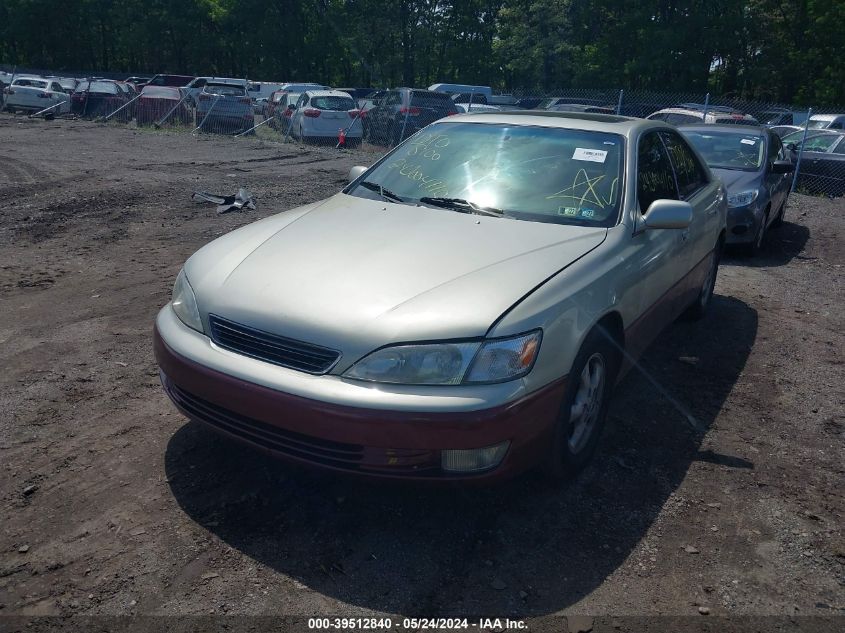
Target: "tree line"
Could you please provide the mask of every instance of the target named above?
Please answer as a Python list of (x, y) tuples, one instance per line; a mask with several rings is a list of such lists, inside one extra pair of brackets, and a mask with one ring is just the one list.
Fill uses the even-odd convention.
[(315, 81), (344, 86), (426, 86), (437, 81), (489, 85), (504, 91), (534, 92), (568, 88), (615, 88), (702, 93), (706, 91), (739, 98), (818, 105), (845, 104), (845, 83), (842, 70), (845, 47), (841, 21), (845, 0), (487, 0), (0, 0), (0, 64), (78, 72), (123, 71), (134, 73), (164, 72), (244, 77), (273, 81)]

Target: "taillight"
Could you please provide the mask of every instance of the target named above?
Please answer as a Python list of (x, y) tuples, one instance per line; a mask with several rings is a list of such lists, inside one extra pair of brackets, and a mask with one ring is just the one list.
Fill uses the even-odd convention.
[(353, 110), (348, 111), (348, 114), (352, 119), (359, 118), (364, 115), (358, 110), (353, 109)]
[(420, 109), (416, 107), (401, 107), (399, 113), (404, 115), (406, 114), (410, 116), (418, 116), (420, 113)]
[(459, 114), (460, 113), (456, 111), (454, 112), (448, 112), (447, 111), (446, 116), (451, 116)]
[(360, 110), (359, 113), (359, 118), (363, 118), (362, 119), (367, 117), (367, 111), (364, 110)]
[(284, 116), (287, 118), (291, 118), (293, 114), (293, 110), (291, 109), (286, 109), (284, 113)]
[(311, 118), (317, 118), (320, 116), (321, 112), (319, 109), (309, 108), (308, 108), (303, 111), (304, 116)]

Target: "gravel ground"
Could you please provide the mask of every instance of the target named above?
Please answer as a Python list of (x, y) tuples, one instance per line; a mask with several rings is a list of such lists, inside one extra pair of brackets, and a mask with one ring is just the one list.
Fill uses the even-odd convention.
[[(151, 132), (80, 122), (30, 120), (3, 114), (0, 118), (0, 356), (4, 370), (0, 375), (0, 615), (238, 614), (263, 615), (497, 615), (531, 619), (554, 614), (623, 615), (845, 615), (845, 465), (843, 403), (843, 236), (845, 201), (792, 196), (783, 227), (771, 235), (762, 258), (727, 257), (720, 270), (713, 310), (703, 322), (674, 324), (619, 387), (597, 459), (574, 483), (556, 490), (532, 474), (493, 489), (425, 489), (374, 485), (300, 472), (210, 434), (175, 411), (160, 388), (151, 347), (152, 322), (184, 260), (203, 243), (248, 222), (337, 192), (352, 165), (372, 162), (375, 154), (283, 145), (261, 140)], [(230, 192), (246, 185), (258, 198), (258, 211), (222, 215), (189, 199), (193, 189)], [(691, 414), (706, 431), (694, 434), (684, 421)]]

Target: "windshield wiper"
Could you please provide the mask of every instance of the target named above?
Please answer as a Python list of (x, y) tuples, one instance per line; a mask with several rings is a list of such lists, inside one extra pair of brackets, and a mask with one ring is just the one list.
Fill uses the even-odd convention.
[(434, 197), (423, 197), (418, 201), (424, 204), (428, 204), (466, 213), (474, 213), (496, 217), (500, 217), (504, 216), (504, 211), (500, 209), (489, 207), (483, 207), (464, 199), (456, 198)]
[(405, 200), (400, 196), (383, 187), (382, 185), (369, 181), (364, 181), (358, 184), (370, 190), (378, 192), (385, 200), (397, 202), (405, 202)]

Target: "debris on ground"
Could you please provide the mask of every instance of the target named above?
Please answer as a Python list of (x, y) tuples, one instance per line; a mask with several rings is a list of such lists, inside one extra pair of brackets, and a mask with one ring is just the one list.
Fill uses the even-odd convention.
[(193, 200), (200, 202), (204, 201), (213, 203), (217, 205), (217, 213), (220, 214), (235, 210), (239, 211), (245, 209), (256, 210), (255, 200), (250, 192), (244, 188), (239, 188), (237, 195), (221, 196), (204, 192), (194, 192), (192, 196)]

